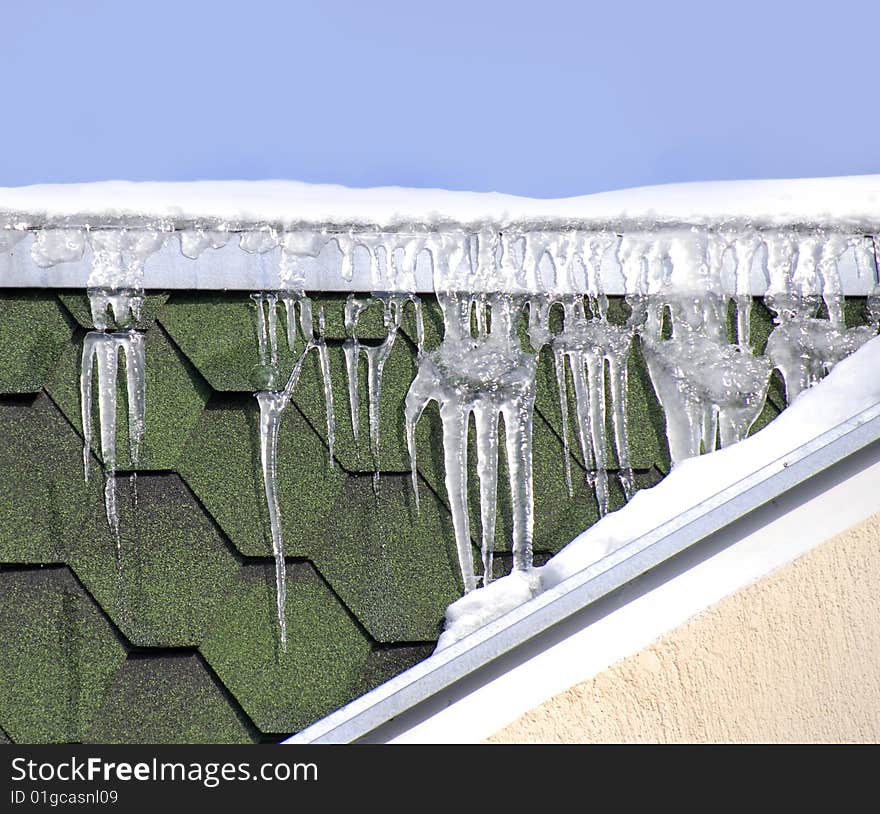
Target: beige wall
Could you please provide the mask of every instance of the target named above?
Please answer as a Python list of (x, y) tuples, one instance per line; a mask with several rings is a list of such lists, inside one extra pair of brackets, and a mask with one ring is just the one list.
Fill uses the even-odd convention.
[(489, 739), (496, 742), (880, 742), (880, 515), (875, 515), (769, 576), (727, 598), (651, 646), (540, 705)]

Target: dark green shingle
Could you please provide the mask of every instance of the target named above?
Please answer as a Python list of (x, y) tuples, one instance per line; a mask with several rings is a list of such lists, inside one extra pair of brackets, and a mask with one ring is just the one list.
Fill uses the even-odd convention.
[(80, 741), (90, 726), (103, 699), (109, 682), (126, 655), (125, 648), (106, 618), (64, 567), (0, 570), (0, 665), (0, 723), (16, 742), (24, 743)]
[(42, 394), (32, 399), (0, 400), (0, 477), (2, 481), (0, 492), (0, 563), (43, 563), (67, 561), (79, 538), (99, 538), (105, 526), (102, 480), (98, 463), (93, 461), (94, 474), (88, 483), (83, 478), (82, 441), (47, 396)]
[(106, 692), (104, 702), (85, 738), (88, 743), (248, 743), (253, 741), (256, 734), (252, 726), (195, 653), (151, 656), (131, 656), (124, 663)]
[[(250, 394), (231, 398), (224, 396), (209, 404), (193, 433), (178, 467), (180, 474), (241, 553), (250, 556), (270, 556), (272, 548), (260, 460), (259, 411), (256, 400)], [(278, 445), (278, 490), (287, 555), (307, 556), (311, 538), (323, 533), (330, 512), (334, 510), (345, 476), (337, 467), (329, 468), (327, 450), (293, 404), (283, 413)]]
[(106, 522), (99, 536), (81, 536), (68, 559), (76, 573), (131, 643), (140, 647), (177, 647), (197, 645), (214, 615), (227, 596), (231, 581), (238, 568), (238, 562), (223, 535), (176, 474), (161, 475), (139, 474), (134, 484), (127, 475), (117, 478), (117, 495), (120, 526), (120, 549)]
[(0, 393), (8, 394), (37, 392), (43, 385), (72, 334), (72, 326), (60, 307), (56, 298), (49, 292), (20, 291), (0, 293)]
[[(96, 406), (91, 480), (83, 481), (79, 394), (80, 353), (89, 317), (84, 291), (59, 295), (82, 327), (46, 292), (11, 292), (0, 300), (0, 383), (19, 395), (0, 395), (0, 568), (0, 628), (0, 679), (0, 733), (15, 740), (182, 741), (248, 740), (289, 734), (429, 655), (447, 604), (459, 595), (461, 582), (444, 485), (442, 437), (436, 404), (426, 410), (416, 431), (421, 514), (414, 514), (403, 425), (403, 400), (416, 369), (414, 308), (407, 306), (401, 332), (385, 370), (381, 403), (381, 477), (374, 493), (365, 362), (360, 360), (360, 439), (355, 445), (350, 423), (347, 379), (342, 351), (344, 295), (316, 296), (314, 308), (325, 308), (337, 426), (336, 466), (329, 468), (323, 389), (317, 357), (312, 353), (280, 427), (278, 481), (287, 561), (289, 650), (281, 654), (275, 612), (275, 574), (260, 463), (259, 408), (252, 392), (268, 383), (257, 350), (256, 306), (245, 292), (152, 294), (145, 308), (147, 360), (147, 425), (139, 469), (136, 509), (127, 472), (118, 477), (121, 559), (105, 516)], [(569, 445), (574, 497), (565, 490), (561, 418), (551, 355), (545, 349), (540, 356), (534, 429), (535, 561), (541, 563), (598, 519), (597, 506), (575, 437), (573, 388), (569, 387)], [(655, 484), (669, 467), (664, 421), (638, 347), (629, 363), (629, 435), (638, 488)], [(494, 572), (499, 577), (511, 569), (509, 500), (502, 430)], [(479, 573), (480, 515), (475, 443), (471, 437), (468, 454), (472, 553)], [(752, 345), (761, 351), (773, 326), (771, 313), (757, 300), (752, 310)], [(117, 444), (121, 468), (129, 467), (124, 373), (121, 367)], [(380, 303), (361, 316), (358, 333), (369, 344), (385, 337)], [(427, 348), (439, 345), (443, 324), (436, 300), (424, 298)], [(766, 406), (754, 428), (765, 425), (785, 404), (782, 380), (774, 373)], [(279, 307), (279, 383), (295, 363), (283, 336), (285, 316)], [(863, 321), (865, 300), (853, 298), (845, 307), (848, 325)], [(616, 472), (608, 473), (611, 509), (624, 502)], [(629, 308), (616, 298), (610, 308), (618, 324), (626, 319)], [(38, 562), (69, 567), (32, 568)]]
[(372, 649), (369, 639), (312, 566), (307, 563), (288, 563), (287, 568), (287, 651), (282, 652), (275, 610), (275, 571), (272, 565), (253, 564), (242, 567), (200, 650), (220, 678), (260, 729), (267, 732), (293, 732), (348, 700), (362, 665)]
[(309, 556), (343, 601), (376, 640), (385, 642), (434, 640), (439, 635), (446, 606), (461, 594), (461, 580), (455, 552), (451, 518), (447, 510), (431, 491), (421, 485), (420, 511), (416, 513), (409, 475), (386, 475), (381, 476), (376, 494), (371, 476), (348, 477), (341, 491), (336, 510), (329, 515), (326, 529), (309, 546)]

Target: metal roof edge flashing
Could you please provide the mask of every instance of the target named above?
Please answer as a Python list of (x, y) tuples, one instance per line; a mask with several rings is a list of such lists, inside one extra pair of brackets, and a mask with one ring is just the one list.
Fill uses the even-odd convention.
[(289, 738), (287, 744), (352, 742), (364, 736), (588, 606), (695, 545), (716, 532), (785, 494), (805, 481), (880, 440), (880, 403), (859, 413), (764, 466), (654, 530), (626, 544), (581, 571), (489, 623)]
[[(615, 297), (639, 292), (617, 250), (626, 241), (632, 241), (637, 255), (665, 256), (672, 265), (691, 266), (691, 253), (708, 256), (705, 242), (711, 236), (732, 240), (740, 233), (723, 223), (708, 226), (684, 223), (673, 227), (617, 222), (596, 229), (588, 224), (532, 226), (522, 221), (504, 229), (484, 224), (480, 228), (448, 227), (420, 233), (390, 229), (335, 231), (330, 223), (286, 232), (255, 226), (249, 231), (180, 230), (160, 228), (131, 229), (100, 223), (91, 227), (10, 229), (0, 227), (0, 288), (132, 288), (145, 290), (382, 292), (428, 293), (459, 287), (476, 293), (565, 294), (591, 291), (587, 266), (595, 261), (604, 294)], [(821, 287), (816, 279), (807, 286), (816, 293), (832, 290), (845, 296), (868, 296), (878, 292), (877, 254), (871, 234), (830, 221), (820, 228), (785, 227), (792, 235), (808, 240), (834, 235), (842, 240), (833, 261), (838, 282)], [(732, 242), (719, 253), (717, 266), (693, 293), (709, 289), (733, 295), (765, 296), (771, 283), (765, 267), (766, 247), (754, 251), (747, 269), (739, 269)], [(486, 240), (494, 244), (494, 269), (487, 275), (476, 247)], [(772, 244), (781, 231), (751, 226), (741, 233)], [(591, 261), (590, 239), (614, 236)], [(526, 239), (535, 244), (529, 260), (521, 250)], [(674, 290), (685, 295), (690, 289), (678, 279)], [(455, 248), (455, 269), (448, 268), (450, 247)]]

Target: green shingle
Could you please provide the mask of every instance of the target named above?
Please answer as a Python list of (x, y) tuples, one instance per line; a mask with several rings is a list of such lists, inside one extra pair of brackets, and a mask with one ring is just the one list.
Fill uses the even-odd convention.
[[(313, 310), (316, 321), (319, 310), (323, 309), (325, 316), (325, 336), (332, 340), (342, 340), (350, 335), (346, 330), (344, 320), (347, 295), (328, 295), (313, 296)], [(359, 295), (354, 298), (359, 301), (368, 303), (366, 309), (358, 313), (356, 334), (358, 338), (375, 342), (383, 340), (388, 333), (384, 321), (385, 308), (380, 300)], [(412, 319), (412, 304), (407, 304), (403, 310), (407, 320)]]
[(329, 516), (324, 534), (316, 537), (309, 549), (309, 555), (332, 587), (374, 638), (379, 641), (406, 641), (433, 640), (439, 635), (446, 606), (461, 595), (461, 584), (450, 514), (435, 495), (421, 484), (420, 512), (416, 512), (409, 475), (382, 475), (375, 494), (371, 476), (348, 477), (340, 494), (336, 510)]
[[(204, 410), (178, 466), (180, 474), (238, 549), (247, 556), (269, 556), (272, 548), (260, 460), (259, 411), (256, 399), (249, 395), (219, 397)], [(283, 414), (278, 443), (278, 490), (286, 554), (307, 556), (312, 536), (323, 534), (329, 514), (335, 509), (345, 476), (337, 467), (329, 468), (327, 450), (294, 406), (290, 405)]]
[[(198, 420), (210, 393), (204, 381), (169, 340), (162, 328), (155, 324), (145, 335), (145, 431), (141, 442), (138, 470), (160, 470), (173, 468), (190, 432)], [(77, 431), (82, 433), (80, 382), (82, 344), (81, 340), (67, 346), (53, 375), (47, 385), (47, 391)], [(117, 419), (116, 452), (118, 469), (130, 469), (132, 464), (129, 452), (128, 427), (128, 405), (124, 363), (120, 355), (117, 380)], [(92, 448), (100, 460), (101, 454), (97, 375), (97, 370), (93, 374), (92, 415)]]
[(120, 535), (120, 548), (106, 523), (99, 536), (82, 535), (68, 560), (85, 585), (132, 644), (141, 647), (176, 647), (198, 645), (209, 622), (225, 598), (239, 564), (224, 537), (177, 475), (141, 474), (133, 484), (127, 476), (116, 479)]
[(30, 291), (10, 292), (0, 293), (0, 393), (33, 393), (41, 388), (71, 336), (72, 327), (59, 305), (57, 300), (51, 293)]
[(391, 647), (377, 647), (370, 653), (356, 677), (351, 691), (353, 698), (364, 694), (380, 684), (390, 679), (431, 655), (434, 649), (433, 644), (405, 644)]
[(0, 570), (0, 681), (0, 723), (15, 741), (23, 743), (80, 741), (91, 724), (104, 696), (109, 682), (126, 655), (125, 648), (102, 613), (64, 567), (46, 569)]
[[(159, 313), (159, 320), (179, 348), (215, 391), (253, 391), (265, 385), (258, 380), (260, 360), (258, 346), (256, 305), (245, 292), (236, 292), (225, 294), (202, 294), (174, 292)], [(286, 349), (286, 343), (282, 341), (279, 345), (282, 367), (289, 370), (292, 361)]]
[[(156, 294), (147, 299), (147, 422), (135, 506), (128, 476), (118, 477), (121, 559), (105, 518), (101, 470), (94, 457), (91, 481), (83, 481), (78, 372), (83, 332), (50, 294), (26, 291), (0, 297), (0, 382), (15, 382), (11, 389), (37, 391), (44, 382), (48, 394), (0, 396), (0, 563), (15, 564), (0, 573), (0, 649), (13, 657), (0, 660), (0, 740), (237, 741), (289, 734), (429, 655), (446, 607), (461, 591), (452, 525), (445, 498), (442, 440), (436, 404), (427, 409), (417, 429), (421, 513), (414, 514), (403, 428), (403, 401), (415, 371), (415, 324), (412, 306), (407, 306), (399, 338), (385, 371), (381, 404), (382, 476), (374, 493), (369, 435), (365, 361), (360, 360), (360, 440), (356, 445), (351, 432), (344, 356), (344, 295), (314, 297), (315, 307), (325, 311), (337, 421), (337, 467), (329, 469), (323, 391), (317, 357), (311, 355), (280, 427), (278, 477), (287, 562), (289, 650), (281, 654), (275, 612), (275, 574), (260, 463), (259, 410), (252, 391), (268, 384), (258, 353), (255, 304), (244, 292)], [(595, 521), (598, 514), (572, 425), (569, 440), (574, 496), (566, 494), (560, 414), (552, 358), (546, 349), (541, 354), (534, 431), (535, 560), (538, 565)], [(630, 358), (628, 425), (638, 488), (654, 485), (668, 467), (664, 421), (639, 351)], [(510, 572), (510, 511), (502, 431), (499, 477), (495, 575)], [(477, 563), (480, 522), (474, 437), (470, 437), (469, 468), (472, 551)], [(375, 302), (360, 320), (358, 334), (369, 344), (385, 337), (381, 304)], [(771, 313), (756, 299), (752, 313), (751, 344), (761, 351), (773, 326)], [(439, 305), (428, 296), (424, 299), (427, 348), (437, 347), (443, 331)], [(765, 425), (785, 405), (783, 383), (774, 373), (767, 404), (753, 430)], [(118, 442), (120, 466), (128, 466), (124, 375), (121, 369)], [(279, 307), (279, 383), (295, 363), (284, 338), (285, 316)], [(64, 304), (85, 327), (91, 321), (83, 292), (63, 293)], [(866, 301), (854, 298), (846, 303), (847, 324), (861, 324)], [(616, 472), (608, 473), (611, 509), (624, 502)], [(618, 324), (628, 315), (619, 297), (610, 306)], [(36, 563), (66, 563), (69, 567), (23, 568)], [(124, 633), (137, 649), (127, 661)]]
[(101, 743), (140, 743), (151, 744), (208, 742), (213, 743), (250, 743), (256, 738), (254, 728), (197, 655), (181, 653), (168, 655), (132, 655), (124, 663), (106, 693), (104, 702), (85, 738), (86, 742)]
[(83, 474), (82, 441), (48, 397), (42, 394), (32, 399), (0, 400), (0, 475), (2, 482), (0, 493), (0, 563), (44, 563), (65, 561), (77, 539), (100, 536), (102, 527), (106, 527), (103, 508), (103, 494), (100, 473), (85, 482)]
[(265, 732), (292, 732), (302, 727), (350, 699), (362, 665), (370, 653), (371, 643), (341, 603), (309, 563), (288, 563), (287, 568), (287, 599), (286, 612), (288, 643), (286, 652), (282, 652), (275, 612), (275, 573), (272, 565), (252, 564), (243, 566), (223, 608), (218, 613), (213, 627), (199, 649), (220, 678), (260, 729)]

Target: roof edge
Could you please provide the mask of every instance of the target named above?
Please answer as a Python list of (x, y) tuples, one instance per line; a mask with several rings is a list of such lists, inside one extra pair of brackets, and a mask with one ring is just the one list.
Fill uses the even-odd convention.
[(693, 508), (613, 552), (549, 590), (509, 612), (322, 719), (285, 741), (290, 744), (353, 742), (446, 689), (505, 654), (694, 545), (714, 533), (776, 499), (812, 477), (880, 440), (880, 403), (866, 409), (775, 460)]

